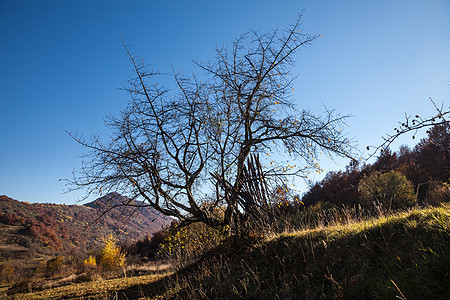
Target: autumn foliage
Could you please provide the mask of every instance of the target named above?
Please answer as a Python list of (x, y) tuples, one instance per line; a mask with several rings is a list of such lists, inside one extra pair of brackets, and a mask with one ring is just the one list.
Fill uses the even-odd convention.
[[(379, 200), (386, 204), (386, 197), (390, 198), (394, 194), (382, 196), (380, 190), (401, 189), (405, 206), (414, 204), (416, 200), (420, 203), (433, 203), (450, 200), (447, 196), (450, 173), (450, 130), (448, 125), (438, 125), (428, 130), (428, 137), (423, 139), (412, 149), (406, 146), (401, 146), (398, 152), (393, 152), (389, 149), (384, 149), (373, 164), (359, 165), (353, 162), (343, 171), (328, 173), (322, 181), (318, 182), (304, 195), (302, 199), (306, 206), (312, 205), (320, 201), (333, 203), (337, 205), (353, 205), (357, 204), (368, 205), (370, 201)], [(399, 203), (394, 200), (394, 206), (401, 207)], [(367, 180), (371, 183), (372, 187), (368, 187)], [(401, 191), (394, 191), (397, 195)]]
[[(96, 259), (97, 264), (104, 270), (109, 271), (115, 271), (119, 270), (125, 266), (125, 258), (126, 252), (122, 251), (121, 247), (117, 245), (117, 240), (112, 234), (104, 240), (104, 245), (97, 256)], [(93, 261), (90, 262), (93, 263)]]

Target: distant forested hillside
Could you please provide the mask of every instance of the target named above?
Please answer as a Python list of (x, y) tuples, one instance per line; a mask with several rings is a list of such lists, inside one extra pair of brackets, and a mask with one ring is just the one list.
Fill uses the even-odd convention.
[(450, 201), (450, 195), (448, 183), (450, 176), (450, 125), (444, 124), (432, 127), (428, 132), (428, 136), (422, 140), (412, 149), (407, 146), (401, 146), (397, 152), (393, 152), (389, 148), (384, 149), (373, 164), (360, 164), (353, 162), (347, 166), (346, 171), (329, 172), (322, 181), (315, 183), (309, 191), (303, 196), (302, 201), (307, 206), (313, 205), (319, 202), (326, 202), (337, 205), (351, 205), (363, 203), (359, 189), (359, 184), (361, 180), (376, 172), (383, 174), (389, 172), (395, 172), (403, 175), (411, 183), (418, 202), (424, 204), (436, 204), (432, 202)]
[(96, 249), (103, 239), (111, 234), (116, 235), (120, 244), (140, 239), (147, 235), (151, 235), (173, 221), (148, 207), (137, 208), (133, 207), (119, 207), (111, 209), (119, 200), (123, 201), (124, 197), (116, 193), (111, 193), (85, 205), (61, 205), (45, 203), (31, 203), (14, 200), (6, 196), (0, 196), (0, 261), (32, 256), (36, 254), (51, 255), (61, 252), (69, 253), (70, 252), (87, 253)]

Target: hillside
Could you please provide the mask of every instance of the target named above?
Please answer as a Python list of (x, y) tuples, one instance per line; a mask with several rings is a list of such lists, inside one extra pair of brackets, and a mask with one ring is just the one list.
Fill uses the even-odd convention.
[(173, 297), (198, 298), (203, 294), (208, 298), (221, 299), (259, 298), (276, 299), (394, 299), (398, 296), (401, 299), (450, 299), (450, 206), (446, 205), (440, 208), (418, 209), (396, 215), (348, 224), (302, 231), (278, 235), (265, 240), (255, 240), (245, 243), (241, 241), (227, 245), (212, 252), (195, 266), (185, 270), (175, 283), (176, 291)]
[(225, 241), (222, 245), (208, 253), (195, 264), (165, 276), (142, 276), (71, 285), (34, 293), (13, 295), (14, 299), (66, 299), (85, 297), (92, 299), (116, 298), (125, 299), (303, 299), (450, 299), (450, 205), (437, 208), (416, 209), (390, 216), (363, 221), (356, 221), (346, 224), (288, 233), (265, 238), (235, 239)]
[(121, 201), (128, 199), (116, 193), (112, 193), (84, 205), (61, 205), (45, 203), (30, 203), (18, 201), (5, 196), (0, 196), (0, 260), (4, 261), (47, 255), (51, 256), (62, 252), (67, 253), (71, 252), (86, 253), (94, 250), (101, 241), (112, 233), (117, 236), (119, 242), (128, 242), (140, 239), (157, 231), (163, 226), (170, 224), (172, 220), (154, 211), (150, 208), (119, 207), (108, 211), (110, 207)]

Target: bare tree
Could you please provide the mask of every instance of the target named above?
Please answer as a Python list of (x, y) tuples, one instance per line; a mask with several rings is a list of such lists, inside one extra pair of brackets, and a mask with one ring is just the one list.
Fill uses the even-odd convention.
[[(129, 105), (118, 117), (109, 117), (107, 124), (113, 128), (113, 136), (106, 142), (94, 135), (89, 139), (73, 136), (80, 143), (88, 149), (81, 169), (70, 182), (72, 189), (87, 189), (87, 197), (91, 193), (115, 191), (140, 199), (163, 214), (177, 218), (184, 223), (203, 222), (211, 226), (232, 225), (241, 215), (252, 216), (264, 214), (263, 208), (271, 201), (264, 196), (272, 183), (294, 176), (304, 177), (311, 169), (320, 170), (317, 160), (318, 153), (350, 157), (353, 149), (351, 141), (344, 135), (342, 130), (346, 116), (340, 116), (329, 110), (319, 116), (305, 108), (297, 109), (292, 98), (293, 93), (291, 68), (294, 64), (294, 54), (319, 36), (304, 34), (300, 29), (300, 15), (296, 23), (286, 30), (263, 34), (257, 31), (251, 31), (241, 36), (230, 45), (216, 49), (215, 59), (208, 63), (195, 63), (201, 71), (188, 77), (175, 72), (170, 76), (174, 81), (176, 88), (174, 92), (164, 88), (157, 80), (161, 74), (154, 72), (131, 52), (129, 47), (124, 45), (134, 70), (135, 75), (124, 88), (131, 95)], [(293, 164), (274, 162), (262, 167), (257, 155), (269, 155), (280, 152), (286, 153), (298, 161)]]

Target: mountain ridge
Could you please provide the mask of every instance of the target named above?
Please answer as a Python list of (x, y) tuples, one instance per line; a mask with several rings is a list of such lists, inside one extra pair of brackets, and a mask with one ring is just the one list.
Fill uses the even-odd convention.
[[(0, 196), (0, 262), (43, 256), (49, 257), (63, 253), (76, 253), (84, 255), (98, 249), (103, 240), (111, 234), (115, 236), (120, 244), (125, 244), (150, 236), (165, 226), (169, 226), (173, 219), (165, 216), (150, 207), (136, 207), (126, 206), (113, 208), (113, 206), (123, 201), (130, 202), (135, 201), (116, 193), (110, 193), (91, 202), (81, 205), (73, 205), (42, 203), (30, 203), (13, 199), (4, 195)], [(145, 203), (137, 202), (139, 206)]]

